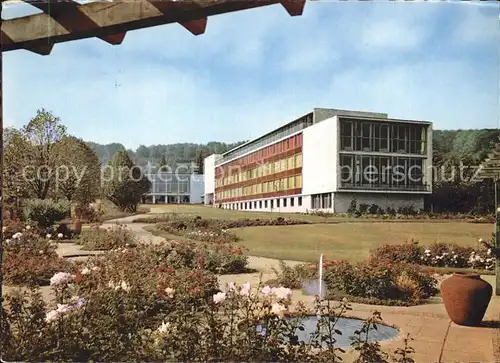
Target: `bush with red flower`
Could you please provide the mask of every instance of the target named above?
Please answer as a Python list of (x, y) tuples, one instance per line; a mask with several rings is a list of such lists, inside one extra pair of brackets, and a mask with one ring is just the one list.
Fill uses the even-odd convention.
[(19, 285), (47, 285), (51, 276), (56, 272), (60, 270), (72, 270), (74, 265), (70, 262), (60, 257), (56, 252), (56, 244), (49, 239), (40, 236), (37, 230), (29, 225), (25, 225), (23, 229), (11, 235), (10, 238), (5, 239), (3, 245), (4, 249), (2, 265), (2, 272), (4, 281), (8, 284)]

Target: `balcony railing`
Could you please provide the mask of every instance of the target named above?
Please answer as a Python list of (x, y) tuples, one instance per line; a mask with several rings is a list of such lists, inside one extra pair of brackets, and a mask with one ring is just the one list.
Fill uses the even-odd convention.
[(387, 185), (368, 183), (363, 184), (345, 183), (341, 183), (339, 189), (340, 190), (363, 190), (386, 191), (407, 191), (426, 192), (430, 192), (430, 186), (425, 184), (416, 185), (418, 184), (410, 185)]

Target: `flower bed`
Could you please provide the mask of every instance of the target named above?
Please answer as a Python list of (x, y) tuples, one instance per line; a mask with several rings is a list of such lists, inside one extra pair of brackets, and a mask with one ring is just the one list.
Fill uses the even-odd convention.
[(371, 253), (372, 260), (385, 261), (386, 263), (397, 262), (403, 262), (419, 264), (427, 266), (436, 267), (469, 268), (483, 270), (493, 270), (495, 266), (495, 260), (491, 248), (486, 248), (482, 243), (480, 238), (478, 248), (464, 247), (455, 244), (435, 243), (426, 248), (419, 245), (417, 241), (413, 241), (402, 244), (395, 244), (393, 245), (387, 244), (378, 248)]
[(175, 216), (171, 216), (156, 224), (156, 228), (160, 230), (174, 235), (183, 236), (190, 239), (206, 242), (217, 243), (229, 243), (236, 242), (238, 239), (236, 235), (230, 232), (219, 224), (217, 220), (213, 220), (203, 219), (199, 217), (193, 218), (186, 218)]
[(103, 256), (98, 256), (92, 257), (89, 261), (95, 265), (100, 266), (105, 270), (130, 271), (134, 274), (144, 271), (148, 274), (157, 269), (161, 269), (165, 268), (174, 270), (180, 269), (206, 270), (213, 273), (222, 274), (234, 274), (246, 272), (246, 267), (248, 263), (245, 251), (227, 244), (208, 244), (187, 241), (183, 242), (170, 241), (155, 245), (139, 245), (134, 248), (121, 248), (109, 251)]
[[(418, 304), (437, 293), (436, 286), (437, 282), (430, 272), (425, 271), (417, 265), (403, 262), (388, 263), (371, 260), (354, 264), (344, 260), (337, 260), (333, 261), (324, 261), (323, 268), (323, 277), (326, 287), (327, 297), (334, 300), (340, 300), (345, 297), (352, 301), (371, 304), (384, 305), (399, 305), (406, 306)], [(290, 267), (282, 263), (281, 271), (275, 271), (277, 278), (270, 282), (292, 288), (300, 288), (309, 283), (314, 283), (318, 278), (318, 266), (314, 264), (306, 264)]]
[(78, 244), (82, 245), (82, 249), (87, 250), (108, 250), (122, 248), (135, 247), (139, 242), (137, 236), (129, 229), (125, 226), (121, 225), (110, 227), (106, 229), (99, 228), (98, 223), (91, 228), (83, 231), (76, 240)]
[(4, 241), (4, 251), (2, 265), (2, 272), (4, 281), (9, 284), (34, 286), (39, 285), (48, 285), (50, 277), (56, 272), (62, 269), (67, 270), (71, 270), (74, 268), (72, 263), (58, 256), (55, 243), (50, 239), (40, 237), (37, 231), (36, 231), (28, 225), (22, 230), (15, 233)]
[(133, 223), (143, 223), (154, 224), (164, 222), (169, 222), (173, 220), (182, 221), (186, 224), (194, 224), (199, 227), (207, 226), (218, 227), (222, 229), (241, 228), (255, 226), (293, 225), (302, 224), (309, 224), (310, 222), (303, 220), (298, 220), (280, 217), (275, 218), (263, 219), (257, 218), (253, 219), (249, 218), (233, 219), (224, 220), (216, 219), (204, 219), (199, 216), (193, 217), (174, 214), (168, 214), (163, 214), (150, 217), (137, 218), (133, 220)]
[[(230, 243), (238, 241), (238, 237), (228, 229), (256, 226), (279, 226), (288, 225), (307, 224), (308, 222), (304, 221), (288, 219), (280, 217), (273, 219), (249, 219), (227, 220), (205, 219), (198, 216), (193, 218), (174, 215), (164, 215), (160, 218), (151, 218), (147, 223), (156, 223), (156, 227), (161, 231), (195, 240), (206, 242), (225, 243)], [(139, 219), (142, 221), (145, 219)]]
[[(0, 337), (3, 359), (10, 361), (223, 361), (319, 361), (326, 362), (339, 361), (344, 353), (337, 345), (337, 336), (342, 333), (337, 327), (339, 319), (351, 308), (347, 303), (332, 304), (317, 300), (313, 309), (307, 309), (299, 303), (295, 304), (290, 300), (291, 291), (282, 287), (257, 286), (254, 290), (248, 283), (241, 286), (230, 284), (223, 291), (207, 289), (203, 284), (193, 289), (193, 276), (180, 274), (158, 286), (155, 292), (151, 288), (164, 276), (162, 272), (154, 274), (139, 273), (139, 277), (115, 282), (115, 276), (107, 276), (111, 271), (92, 267), (88, 273), (76, 275), (64, 272), (56, 273), (51, 280), (55, 301), (47, 305), (38, 293), (8, 296), (2, 313), (6, 323)], [(375, 313), (355, 334), (351, 345), (363, 361), (388, 362), (388, 355), (381, 351), (379, 343), (370, 340), (369, 335), (382, 321), (379, 313)], [(297, 332), (304, 330), (302, 316), (314, 314), (318, 317), (317, 330), (310, 333), (308, 344), (299, 344)], [(399, 348), (394, 354), (393, 362), (408, 362), (408, 356), (403, 357)], [(405, 341), (404, 351), (410, 351)]]

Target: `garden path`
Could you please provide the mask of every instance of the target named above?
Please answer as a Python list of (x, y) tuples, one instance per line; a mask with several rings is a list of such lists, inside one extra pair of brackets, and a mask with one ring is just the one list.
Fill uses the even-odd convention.
[[(426, 304), (412, 307), (398, 307), (378, 306), (362, 304), (352, 304), (350, 315), (362, 318), (367, 318), (376, 310), (381, 312), (386, 323), (400, 328), (401, 334), (397, 339), (381, 343), (385, 350), (393, 352), (395, 348), (401, 347), (403, 336), (409, 332), (414, 339), (411, 345), (415, 350), (414, 358), (417, 363), (442, 362), (500, 362), (500, 297), (493, 297), (486, 313), (484, 327), (462, 327), (450, 322), (441, 299), (438, 297)], [(263, 257), (249, 256), (249, 268), (257, 271), (251, 273), (235, 275), (224, 275), (219, 277), (222, 287), (229, 282), (242, 284), (248, 281), (254, 286), (258, 284), (259, 280), (264, 281), (274, 278), (273, 268), (279, 268), (279, 261)], [(144, 229), (148, 224), (131, 223), (135, 218), (148, 216), (145, 214), (108, 221), (102, 227), (107, 228), (117, 223), (126, 224), (140, 239), (144, 243), (159, 243), (165, 239), (154, 235)], [(62, 256), (77, 255), (82, 253), (78, 246), (70, 244), (61, 244), (59, 251)], [(292, 297), (294, 301), (302, 301), (306, 304), (312, 306), (314, 297), (304, 295), (301, 291), (295, 290)], [(493, 285), (494, 281), (493, 276), (481, 276)], [(300, 263), (295, 261), (286, 261), (291, 265)]]

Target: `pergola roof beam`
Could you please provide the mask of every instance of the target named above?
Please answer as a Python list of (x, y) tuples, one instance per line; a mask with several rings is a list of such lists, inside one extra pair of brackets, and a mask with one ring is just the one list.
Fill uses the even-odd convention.
[[(165, 15), (168, 15), (177, 12), (193, 10), (199, 10), (203, 7), (195, 1), (189, 2), (177, 2), (165, 1), (162, 2), (158, 1), (148, 0), (160, 11)], [(207, 20), (207, 16), (202, 18), (189, 21), (185, 22), (179, 22), (180, 24), (194, 35), (199, 35), (204, 33), (206, 28)], [(221, 3), (228, 0), (220, 1), (218, 2)]]
[(257, 0), (245, 1), (213, 0), (181, 1), (163, 0), (159, 1), (135, 0), (111, 2), (94, 2), (83, 4), (78, 4), (74, 1), (61, 3), (55, 2), (49, 4), (44, 0), (40, 3), (29, 3), (44, 11), (44, 13), (6, 20), (2, 21), (2, 45), (3, 51), (9, 51), (17, 49), (27, 49), (42, 54), (49, 54), (52, 44), (94, 37), (98, 37), (112, 44), (121, 44), (127, 31), (178, 22), (195, 35), (201, 34), (205, 31), (208, 16), (248, 9), (281, 3), (289, 13), (294, 16), (302, 13), (306, 0)]
[[(97, 24), (80, 9), (83, 6), (72, 0), (67, 1), (60, 1), (56, 2), (46, 1), (41, 1), (29, 2), (29, 4), (41, 10), (65, 28), (68, 32), (72, 32), (82, 28), (91, 29), (99, 28), (99, 25)], [(98, 36), (101, 39), (112, 45), (117, 45), (122, 43), (126, 33), (119, 33), (117, 34)], [(69, 13), (73, 16), (68, 16)]]

